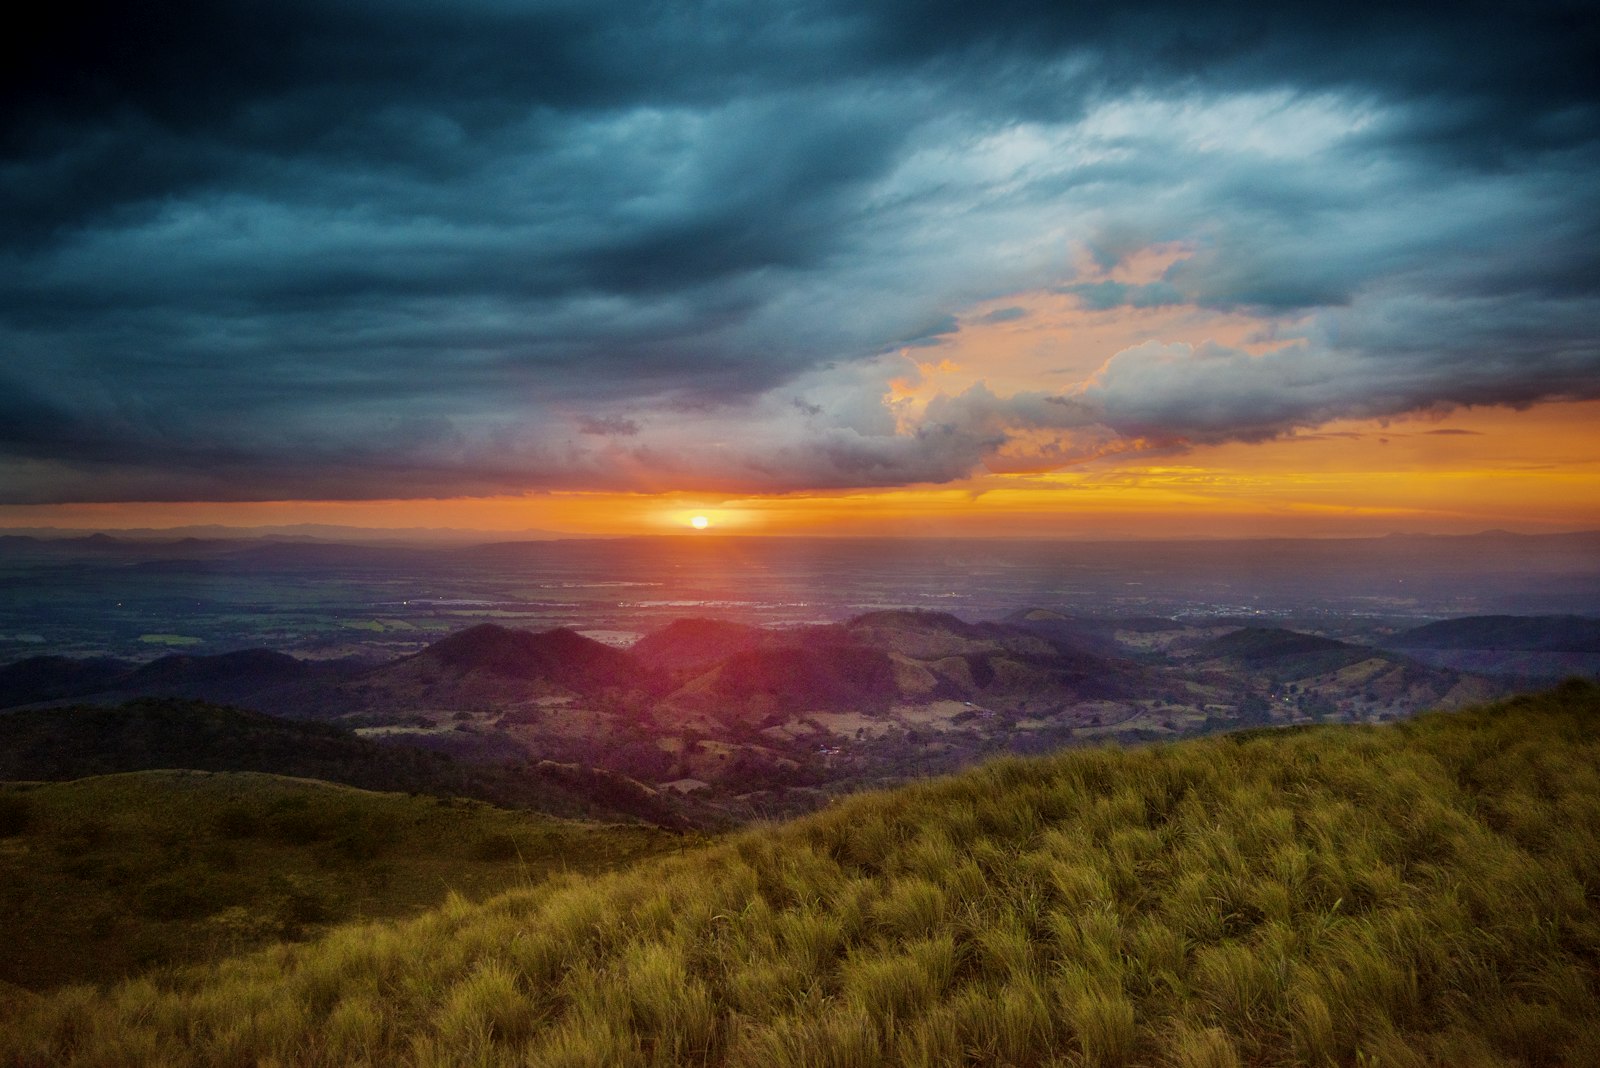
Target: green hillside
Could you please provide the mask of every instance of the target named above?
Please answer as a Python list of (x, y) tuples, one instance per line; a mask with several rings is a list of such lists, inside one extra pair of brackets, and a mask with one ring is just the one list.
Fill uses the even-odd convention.
[(956, 777), (844, 801), (814, 816), (610, 875), (554, 879), (474, 906), (458, 900), (407, 924), (346, 927), (313, 944), (276, 948), (217, 966), (133, 981), (105, 993), (70, 989), (23, 1009), (0, 1038), (0, 1060), (15, 1064), (552, 1065), (1154, 1065), (1211, 1068), (1233, 1065), (1590, 1065), (1600, 1063), (1600, 688), (1575, 682), (1549, 694), (1382, 727), (1320, 727), (1002, 762)]
[(451, 891), (476, 900), (568, 870), (599, 871), (683, 846), (682, 837), (653, 828), (578, 822), (498, 809), (475, 801), (376, 792), (266, 774), (157, 771), (100, 776), (64, 783), (0, 783), (0, 982), (39, 990), (62, 983), (107, 980), (161, 965), (212, 959), (268, 943), (303, 938), (348, 920), (415, 915), (440, 904)]

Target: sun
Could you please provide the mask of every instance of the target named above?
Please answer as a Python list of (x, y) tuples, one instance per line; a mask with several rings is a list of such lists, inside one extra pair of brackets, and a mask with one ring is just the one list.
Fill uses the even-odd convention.
[(689, 520), (690, 525), (697, 530), (705, 530), (710, 524), (709, 519), (703, 515), (696, 515)]

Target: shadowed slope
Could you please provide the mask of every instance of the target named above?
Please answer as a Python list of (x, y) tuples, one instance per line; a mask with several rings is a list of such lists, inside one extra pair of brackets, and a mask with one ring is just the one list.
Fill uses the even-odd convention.
[(1468, 617), (1431, 623), (1393, 636), (1385, 644), (1400, 649), (1457, 649), (1553, 652), (1600, 653), (1600, 620), (1577, 616), (1501, 616)]
[(1509, 677), (1525, 684), (1535, 680), (1552, 680), (1571, 675), (1600, 676), (1600, 619), (1572, 616), (1483, 616), (1441, 621), (1394, 635), (1386, 644), (1414, 658), (1439, 667)]
[(501, 765), (466, 764), (426, 750), (375, 743), (332, 725), (286, 720), (253, 712), (190, 701), (143, 699), (115, 707), (79, 707), (20, 711), (0, 717), (0, 780), (59, 780), (114, 773), (176, 768), (221, 772), (248, 771), (318, 779), (369, 789), (471, 797), (510, 807), (529, 808), (564, 816), (639, 820), (675, 828), (686, 826), (681, 807), (626, 777), (599, 770), (544, 762)]
[(605, 871), (632, 859), (682, 847), (684, 838), (652, 827), (568, 821), (461, 800), (365, 791), (307, 779), (242, 772), (149, 771), (78, 779), (66, 783), (0, 783), (0, 813), (11, 812), (12, 826), (0, 828), (0, 979), (38, 990), (66, 982), (107, 981), (153, 966), (202, 961), (267, 943), (304, 938), (338, 921), (414, 915), (439, 904), (451, 890), (478, 899), (567, 870)]
[(638, 663), (626, 653), (562, 627), (536, 633), (484, 623), (452, 635), (377, 673), (395, 675), (405, 672), (491, 675), (509, 679), (550, 683), (585, 695), (637, 687), (643, 681)]
[(246, 704), (264, 711), (306, 718), (324, 718), (387, 700), (402, 708), (407, 700), (463, 690), (469, 699), (539, 692), (558, 692), (594, 697), (605, 694), (660, 689), (659, 679), (626, 653), (563, 628), (534, 633), (485, 623), (450, 635), (418, 653), (378, 666), (345, 661), (327, 662), (308, 661), (262, 648), (211, 655), (170, 655), (137, 667), (119, 661), (33, 658), (0, 669), (0, 700), (10, 704), (84, 697), (119, 700), (135, 697), (173, 697)]
[(77, 697), (103, 690), (135, 669), (135, 664), (115, 658), (75, 658), (52, 655), (26, 658), (0, 667), (0, 708), (56, 699)]
[(1374, 650), (1331, 639), (1278, 628), (1247, 627), (1200, 645), (1196, 654), (1203, 658), (1227, 659), (1243, 664), (1257, 667), (1290, 659), (1324, 661), (1331, 664), (1369, 658), (1375, 654)]

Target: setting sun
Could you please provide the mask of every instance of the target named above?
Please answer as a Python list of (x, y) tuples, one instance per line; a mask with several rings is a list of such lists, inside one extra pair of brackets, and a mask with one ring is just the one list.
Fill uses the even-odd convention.
[(690, 525), (697, 530), (705, 530), (710, 524), (709, 519), (703, 515), (696, 515), (690, 519)]

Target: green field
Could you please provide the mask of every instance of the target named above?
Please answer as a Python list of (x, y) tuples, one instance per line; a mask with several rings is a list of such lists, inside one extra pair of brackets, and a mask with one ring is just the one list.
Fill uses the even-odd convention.
[(73, 987), (20, 1008), (0, 1039), (0, 1061), (13, 1064), (548, 1065), (1139, 1065), (1217, 1068), (1234, 1065), (1600, 1065), (1600, 689), (1576, 682), (1546, 695), (1399, 724), (1266, 731), (1124, 751), (1109, 749), (995, 763), (963, 775), (850, 799), (810, 817), (610, 874), (549, 879), (476, 904), (457, 898), (413, 921), (343, 927), (310, 944), (281, 946), (207, 967), (163, 972), (103, 991)]

